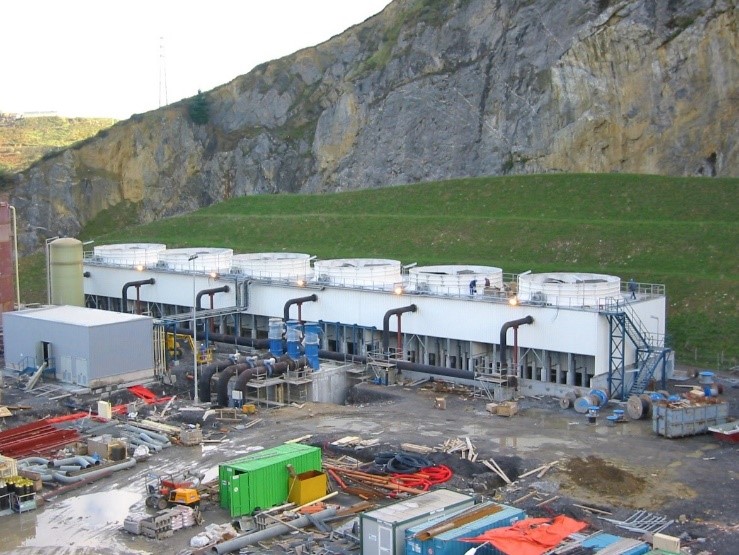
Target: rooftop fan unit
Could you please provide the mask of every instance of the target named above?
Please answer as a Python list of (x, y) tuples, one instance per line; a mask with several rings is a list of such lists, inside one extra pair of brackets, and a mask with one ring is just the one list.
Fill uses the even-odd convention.
[(531, 302), (535, 303), (544, 304), (546, 303), (546, 295), (541, 291), (536, 291), (531, 294)]

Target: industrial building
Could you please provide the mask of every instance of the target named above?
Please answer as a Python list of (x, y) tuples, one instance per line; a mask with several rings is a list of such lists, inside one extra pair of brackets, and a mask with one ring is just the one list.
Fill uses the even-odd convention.
[[(161, 377), (168, 365), (164, 332), (189, 333), (196, 327), (199, 340), (217, 340), (270, 349), (274, 355), (282, 355), (286, 328), (297, 331), (290, 356), (304, 353), (325, 359), (360, 363), (384, 381), (394, 380), (397, 373), (437, 375), (456, 380), (470, 380), (504, 398), (510, 385), (559, 396), (575, 388), (597, 388), (620, 400), (644, 391), (651, 381), (668, 379), (673, 369), (673, 353), (664, 343), (666, 300), (664, 285), (625, 282), (618, 276), (584, 273), (538, 273), (508, 274), (498, 267), (470, 265), (419, 266), (388, 259), (346, 259), (320, 260), (306, 253), (238, 253), (219, 247), (171, 249), (162, 244), (124, 244), (97, 246), (86, 253), (80, 240), (62, 237), (47, 244), (47, 269), (51, 302), (43, 310), (21, 311), (5, 322), (6, 366), (15, 370), (41, 366), (53, 347), (57, 379), (80, 385), (124, 380), (147, 373)], [(102, 341), (112, 324), (136, 330), (106, 335), (136, 348), (146, 359), (129, 368), (115, 360), (117, 379), (84, 364), (94, 364), (93, 349), (101, 349), (111, 358), (118, 350)], [(58, 342), (87, 340), (88, 347), (64, 354), (66, 348)], [(50, 340), (51, 323), (69, 329)], [(84, 316), (64, 306), (98, 309)]]
[(152, 339), (152, 318), (144, 316), (89, 309), (68, 305), (58, 306), (47, 306), (3, 313), (3, 323), (6, 366), (15, 370), (53, 374), (58, 381), (91, 388), (150, 379), (154, 372), (154, 343)]
[[(666, 302), (664, 285), (624, 282), (617, 276), (583, 273), (507, 274), (497, 267), (455, 265), (419, 266), (386, 259), (351, 259), (321, 260), (304, 253), (237, 253), (225, 248), (168, 249), (163, 244), (120, 244), (97, 246), (81, 255), (81, 268), (72, 267), (88, 308), (151, 316), (156, 325), (190, 331), (196, 325), (199, 339), (224, 336), (239, 338), (239, 343), (274, 347), (288, 321), (313, 324), (322, 357), (365, 363), (376, 371), (415, 372), (486, 382), (496, 387), (509, 385), (513, 376), (519, 386), (543, 388), (554, 395), (575, 387), (602, 389), (619, 399), (643, 391), (650, 381), (669, 377), (673, 364), (672, 351), (664, 345)], [(69, 269), (70, 250), (82, 252), (82, 243), (62, 246), (63, 255), (55, 256), (54, 243), (50, 243), (50, 275), (55, 275), (56, 257)]]

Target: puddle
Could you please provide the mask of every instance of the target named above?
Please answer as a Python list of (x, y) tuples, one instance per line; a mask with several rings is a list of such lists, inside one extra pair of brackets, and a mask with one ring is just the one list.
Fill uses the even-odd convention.
[(3, 538), (3, 550), (25, 547), (63, 547), (67, 549), (74, 547), (93, 548), (118, 548), (130, 552), (129, 548), (116, 542), (114, 532), (120, 530), (131, 506), (142, 499), (140, 494), (118, 490), (87, 494), (59, 501), (52, 501), (46, 507), (18, 515), (9, 515), (0, 519), (0, 533)]
[(384, 428), (377, 424), (371, 422), (349, 418), (339, 418), (333, 417), (329, 418), (323, 417), (315, 428), (337, 428), (347, 432), (358, 432), (366, 434), (372, 433), (376, 431), (382, 431)]

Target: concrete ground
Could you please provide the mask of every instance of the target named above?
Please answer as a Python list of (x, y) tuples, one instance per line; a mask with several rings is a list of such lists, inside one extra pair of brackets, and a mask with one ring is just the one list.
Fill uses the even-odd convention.
[[(90, 554), (179, 553), (187, 549), (197, 527), (178, 531), (173, 537), (161, 542), (131, 535), (120, 528), (128, 512), (144, 511), (144, 481), (147, 473), (189, 470), (206, 471), (206, 479), (216, 478), (218, 464), (260, 448), (268, 448), (308, 434), (307, 442), (323, 446), (325, 458), (348, 454), (362, 460), (372, 460), (374, 452), (399, 450), (401, 442), (440, 447), (449, 438), (468, 437), (478, 452), (478, 461), (493, 457), (511, 478), (556, 459), (561, 462), (539, 479), (534, 474), (507, 486), (482, 464), (462, 460), (456, 455), (431, 454), (432, 460), (450, 465), (456, 474), (448, 486), (510, 503), (535, 489), (541, 493), (518, 503), (531, 517), (563, 513), (629, 537), (635, 537), (597, 517), (603, 514), (578, 508), (575, 504), (613, 513), (608, 517), (622, 521), (640, 508), (676, 521), (663, 532), (682, 537), (688, 553), (735, 554), (739, 543), (739, 502), (737, 444), (720, 443), (709, 434), (670, 440), (652, 433), (650, 419), (612, 424), (602, 417), (590, 425), (587, 416), (559, 408), (558, 398), (519, 398), (520, 413), (510, 418), (492, 415), (485, 410), (486, 398), (472, 396), (464, 387), (449, 391), (443, 384), (427, 383), (412, 387), (363, 384), (354, 388), (349, 403), (342, 405), (306, 403), (299, 407), (263, 408), (240, 422), (205, 421), (204, 433), (224, 441), (195, 447), (174, 446), (132, 468), (75, 491), (55, 497), (36, 511), (0, 517), (0, 552), (19, 554)], [(731, 375), (719, 376), (732, 418), (739, 418), (739, 379)], [(38, 399), (25, 417), (5, 418), (3, 429), (59, 410), (60, 401), (49, 403)], [(329, 442), (350, 435), (380, 441), (370, 449), (334, 448)], [(227, 523), (231, 518), (216, 505), (204, 505), (206, 523)], [(199, 414), (179, 410), (190, 403), (177, 400), (173, 412), (174, 420), (199, 420)], [(16, 389), (7, 379), (2, 404), (9, 404)], [(446, 398), (446, 409), (434, 408), (437, 396)], [(249, 428), (243, 426), (256, 418), (262, 420)], [(542, 500), (558, 498), (538, 508)], [(113, 402), (126, 401), (123, 393)], [(672, 391), (681, 392), (673, 382)], [(172, 393), (164, 388), (156, 393)]]

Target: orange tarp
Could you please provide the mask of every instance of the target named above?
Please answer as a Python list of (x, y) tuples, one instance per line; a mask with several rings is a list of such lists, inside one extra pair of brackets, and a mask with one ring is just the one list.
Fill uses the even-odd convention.
[(488, 542), (501, 552), (507, 555), (540, 555), (560, 544), (563, 539), (572, 534), (580, 531), (587, 527), (586, 523), (578, 521), (563, 515), (552, 518), (531, 518), (520, 521), (509, 527), (491, 529), (474, 538), (466, 538), (462, 541), (478, 543)]

